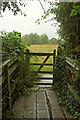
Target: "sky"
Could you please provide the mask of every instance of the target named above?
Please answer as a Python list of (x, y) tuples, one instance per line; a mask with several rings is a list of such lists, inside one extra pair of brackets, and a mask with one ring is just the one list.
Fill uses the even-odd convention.
[[(7, 10), (3, 13), (3, 17), (0, 17), (0, 31), (5, 30), (7, 32), (12, 32), (13, 30), (19, 32), (23, 33), (22, 34), (22, 36), (26, 34), (35, 33), (39, 34), (40, 35), (44, 33), (46, 33), (49, 39), (54, 38), (52, 37), (58, 38), (57, 29), (58, 29), (58, 25), (54, 23), (56, 23), (55, 19), (54, 21), (50, 21), (45, 23), (45, 22), (43, 19), (40, 24), (35, 23), (36, 20), (41, 18), (41, 17), (43, 14), (43, 10), (39, 2), (40, 1), (34, 0), (32, 1), (27, 1), (27, 3), (26, 7), (22, 7), (22, 11), (26, 13), (26, 17), (25, 17), (19, 13), (17, 16), (14, 16), (13, 13)], [(45, 2), (43, 2), (43, 5), (46, 10), (48, 6), (49, 5)], [(53, 23), (53, 26), (50, 25)]]

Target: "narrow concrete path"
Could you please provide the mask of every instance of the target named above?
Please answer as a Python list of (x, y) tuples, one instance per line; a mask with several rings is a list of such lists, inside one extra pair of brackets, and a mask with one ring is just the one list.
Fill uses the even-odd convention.
[(27, 119), (32, 118), (36, 119), (43, 118), (47, 118), (51, 120), (54, 118), (59, 118), (63, 119), (64, 117), (64, 116), (58, 103), (57, 100), (56, 96), (55, 91), (50, 90), (50, 88), (45, 88), (41, 87), (43, 88), (33, 88), (33, 89), (29, 96), (23, 95), (25, 96), (20, 96), (15, 103), (13, 107), (14, 113), (15, 114), (11, 117), (16, 118), (29, 118)]

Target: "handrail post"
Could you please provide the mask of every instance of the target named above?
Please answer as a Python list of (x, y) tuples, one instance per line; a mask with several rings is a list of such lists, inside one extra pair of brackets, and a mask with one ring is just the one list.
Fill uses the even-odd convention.
[(56, 60), (56, 49), (54, 49), (53, 52), (53, 85), (54, 83), (54, 71)]

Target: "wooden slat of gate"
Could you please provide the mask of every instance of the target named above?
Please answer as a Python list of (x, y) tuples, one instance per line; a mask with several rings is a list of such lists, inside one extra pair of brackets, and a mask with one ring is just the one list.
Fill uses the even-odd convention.
[(53, 53), (29, 53), (30, 56), (53, 56)]
[[(49, 74), (54, 72), (52, 71), (40, 71), (37, 73), (48, 73)], [(35, 73), (38, 71), (31, 71), (29, 72)]]
[[(44, 63), (30, 63), (30, 65), (44, 65), (42, 64)], [(45, 66), (53, 66), (53, 64), (44, 64)]]

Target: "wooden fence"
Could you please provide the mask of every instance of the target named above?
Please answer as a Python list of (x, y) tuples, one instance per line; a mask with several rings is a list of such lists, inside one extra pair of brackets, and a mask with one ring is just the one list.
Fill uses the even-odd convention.
[[(70, 73), (71, 73), (70, 78), (68, 85), (68, 87), (71, 93), (74, 97), (77, 102), (78, 100), (79, 105), (80, 104), (80, 82), (79, 81), (80, 80), (78, 72), (79, 72), (80, 67), (79, 69), (78, 66), (75, 66), (75, 60), (70, 59), (69, 57), (66, 57), (66, 62), (69, 67)], [(79, 80), (77, 81), (78, 80), (77, 79), (72, 82), (71, 83), (71, 78), (74, 79), (77, 74), (77, 77)], [(73, 72), (74, 69), (75, 72)], [(79, 83), (76, 83), (78, 82), (79, 82)]]
[(13, 93), (15, 92), (15, 89), (19, 79), (19, 67), (17, 59), (16, 58), (13, 60), (9, 60), (5, 61), (3, 65), (2, 66), (2, 72), (0, 73), (0, 77), (2, 77), (2, 85), (1, 83), (2, 87), (2, 108), (3, 112), (4, 110), (7, 106), (10, 108), (11, 111), (11, 105), (12, 101), (11, 100), (13, 99), (10, 99), (15, 97), (13, 96), (17, 93)]
[[(18, 58), (14, 58), (10, 60), (11, 59), (6, 60), (0, 67), (0, 79), (2, 79), (2, 82), (0, 83), (0, 87), (2, 90), (2, 101), (1, 99), (2, 107), (2, 111), (4, 111), (8, 106), (8, 109), (12, 110), (10, 109), (12, 109), (12, 105), (16, 97), (18, 96), (19, 92), (19, 84), (22, 84), (24, 82), (24, 78), (26, 73), (24, 72), (25, 68), (24, 65), (25, 67), (24, 63), (25, 63), (23, 52), (21, 50), (19, 57), (18, 55), (19, 59), (18, 61)], [(24, 66), (24, 70), (23, 68)]]

